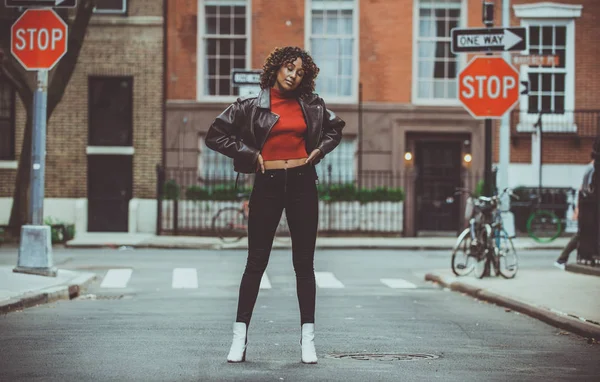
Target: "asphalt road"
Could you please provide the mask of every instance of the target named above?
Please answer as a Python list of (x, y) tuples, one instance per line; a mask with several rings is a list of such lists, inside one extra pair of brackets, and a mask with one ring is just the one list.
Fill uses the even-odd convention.
[[(316, 342), (319, 363), (315, 365), (300, 364), (300, 323), (290, 251), (274, 250), (266, 273), (268, 278), (260, 292), (250, 328), (247, 361), (242, 364), (228, 364), (226, 360), (237, 301), (238, 286), (245, 263), (245, 251), (155, 250), (77, 250), (55, 249), (54, 262), (61, 268), (95, 272), (99, 277), (81, 298), (32, 308), (0, 317), (0, 381), (401, 381), (597, 381), (600, 375), (600, 345), (588, 345), (585, 339), (563, 332), (534, 319), (439, 288), (422, 280), (427, 271), (449, 266), (449, 253), (442, 251), (365, 251), (350, 250), (318, 251), (315, 263), (321, 286), (317, 289)], [(559, 252), (521, 252), (521, 268), (549, 268)], [(3, 247), (0, 251), (0, 264), (16, 264), (16, 253)], [(355, 359), (346, 355), (359, 354)]]

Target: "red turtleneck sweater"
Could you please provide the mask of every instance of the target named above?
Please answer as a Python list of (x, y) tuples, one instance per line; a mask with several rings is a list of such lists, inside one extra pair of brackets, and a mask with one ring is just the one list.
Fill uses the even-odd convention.
[(271, 98), (271, 111), (281, 117), (278, 120), (271, 130), (263, 147), (261, 153), (264, 160), (274, 160), (303, 158), (308, 156), (306, 150), (304, 136), (307, 128), (300, 105), (295, 97), (291, 98), (285, 98), (281, 92), (272, 88), (270, 92)]

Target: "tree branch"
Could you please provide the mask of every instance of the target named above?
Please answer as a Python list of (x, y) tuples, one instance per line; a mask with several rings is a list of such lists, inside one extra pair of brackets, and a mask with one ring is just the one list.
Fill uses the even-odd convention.
[(80, 0), (77, 9), (76, 15), (69, 30), (68, 37), (67, 53), (61, 59), (55, 68), (50, 80), (48, 90), (48, 117), (51, 116), (55, 108), (61, 102), (65, 90), (75, 69), (82, 46), (85, 39), (86, 31), (97, 0)]

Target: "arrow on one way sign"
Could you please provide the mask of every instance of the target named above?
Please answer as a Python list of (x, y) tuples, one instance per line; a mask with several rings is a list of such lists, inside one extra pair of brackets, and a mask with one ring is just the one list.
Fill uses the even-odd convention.
[(452, 29), (451, 34), (452, 38), (451, 49), (453, 53), (470, 52), (501, 51), (519, 51), (527, 49), (527, 28), (523, 27), (516, 27), (514, 28), (456, 28)]

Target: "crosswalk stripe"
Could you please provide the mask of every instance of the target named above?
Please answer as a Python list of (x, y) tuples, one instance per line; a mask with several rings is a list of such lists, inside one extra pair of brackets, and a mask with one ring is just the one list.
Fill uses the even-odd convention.
[(271, 289), (272, 287), (272, 286), (266, 272), (262, 276), (260, 284), (260, 289)]
[(189, 289), (198, 288), (198, 283), (197, 270), (194, 268), (174, 268), (173, 271), (172, 288), (177, 289)]
[(106, 274), (100, 286), (102, 288), (125, 288), (130, 280), (132, 273), (132, 269), (110, 269)]
[(414, 289), (418, 287), (414, 284), (410, 282), (403, 279), (395, 279), (383, 278), (379, 280), (384, 284), (391, 288), (404, 289)]
[(320, 288), (344, 288), (344, 285), (330, 272), (315, 272), (316, 285)]

